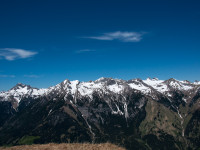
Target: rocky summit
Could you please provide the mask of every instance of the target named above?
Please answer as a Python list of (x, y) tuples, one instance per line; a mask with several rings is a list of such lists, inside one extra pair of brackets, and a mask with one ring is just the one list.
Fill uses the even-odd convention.
[(96, 143), (110, 142), (124, 147), (128, 149), (183, 149), (198, 149), (200, 145), (200, 82), (180, 81), (172, 78), (167, 80), (160, 80), (156, 78), (143, 80), (139, 79), (126, 80), (107, 78), (101, 78), (97, 80), (86, 82), (81, 82), (77, 80), (73, 81), (66, 80), (54, 86), (44, 89), (40, 89), (19, 83), (8, 91), (0, 92), (0, 145), (16, 145), (27, 144), (60, 143), (62, 142), (67, 143), (87, 142)]

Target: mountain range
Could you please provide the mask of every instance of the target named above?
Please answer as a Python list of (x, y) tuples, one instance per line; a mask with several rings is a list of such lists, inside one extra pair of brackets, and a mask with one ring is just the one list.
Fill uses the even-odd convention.
[(38, 144), (55, 142), (56, 143), (66, 142), (70, 143), (85, 142), (97, 143), (110, 142), (124, 147), (128, 149), (198, 149), (200, 145), (200, 81), (190, 82), (186, 80), (180, 81), (172, 78), (167, 80), (160, 80), (156, 78), (148, 78), (145, 80), (137, 79), (127, 80), (107, 78), (100, 78), (94, 81), (81, 82), (77, 80), (73, 81), (66, 80), (54, 86), (44, 89), (33, 88), (29, 85), (19, 83), (9, 90), (0, 92), (0, 145), (16, 145), (38, 143)]

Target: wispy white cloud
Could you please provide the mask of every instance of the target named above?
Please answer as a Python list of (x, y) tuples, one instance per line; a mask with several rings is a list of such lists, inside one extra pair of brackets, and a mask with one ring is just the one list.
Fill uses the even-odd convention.
[(86, 49), (81, 49), (83, 50), (74, 51), (77, 53), (83, 53), (90, 52), (94, 52), (96, 50)]
[(31, 74), (33, 75), (24, 75), (24, 77), (33, 78), (39, 78), (41, 76), (37, 75), (35, 75)]
[(0, 78), (15, 78), (15, 75), (0, 75)]
[(86, 38), (100, 40), (104, 40), (108, 41), (117, 40), (123, 42), (138, 42), (142, 40), (142, 36), (146, 33), (142, 32), (127, 32), (118, 31), (114, 32), (104, 33), (98, 36), (94, 36), (84, 37)]
[(5, 59), (11, 61), (18, 59), (23, 59), (27, 58), (32, 57), (38, 53), (34, 51), (31, 51), (22, 49), (12, 48), (0, 48), (0, 59)]

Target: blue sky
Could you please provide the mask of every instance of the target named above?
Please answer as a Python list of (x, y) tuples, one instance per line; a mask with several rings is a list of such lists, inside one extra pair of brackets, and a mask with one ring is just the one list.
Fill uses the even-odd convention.
[(157, 77), (160, 79), (167, 79), (172, 77), (181, 80), (190, 80), (188, 81), (200, 80), (200, 15), (200, 0), (108, 0), (74, 0), (72, 1), (60, 0), (2, 0), (0, 2), (0, 90), (7, 90), (19, 82), (31, 85), (35, 87), (44, 88), (54, 85), (66, 79), (85, 81), (94, 80), (100, 77), (109, 77), (126, 79), (139, 78), (144, 79), (148, 77)]

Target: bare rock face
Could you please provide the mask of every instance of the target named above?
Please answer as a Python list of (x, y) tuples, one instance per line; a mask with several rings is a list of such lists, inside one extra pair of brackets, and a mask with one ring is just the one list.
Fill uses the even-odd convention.
[(32, 143), (67, 142), (110, 142), (119, 144), (129, 149), (181, 149), (190, 148), (194, 149), (200, 146), (197, 141), (200, 137), (199, 123), (200, 121), (199, 115), (200, 107), (200, 82), (179, 81), (174, 79), (165, 80), (160, 80), (156, 78), (143, 80), (140, 79), (124, 80), (108, 78), (101, 78), (95, 81), (83, 82), (66, 80), (55, 86), (43, 89), (32, 88), (30, 85), (18, 84), (7, 92), (0, 92), (0, 144), (3, 145), (7, 144), (18, 145), (28, 137), (38, 137), (32, 138)]

